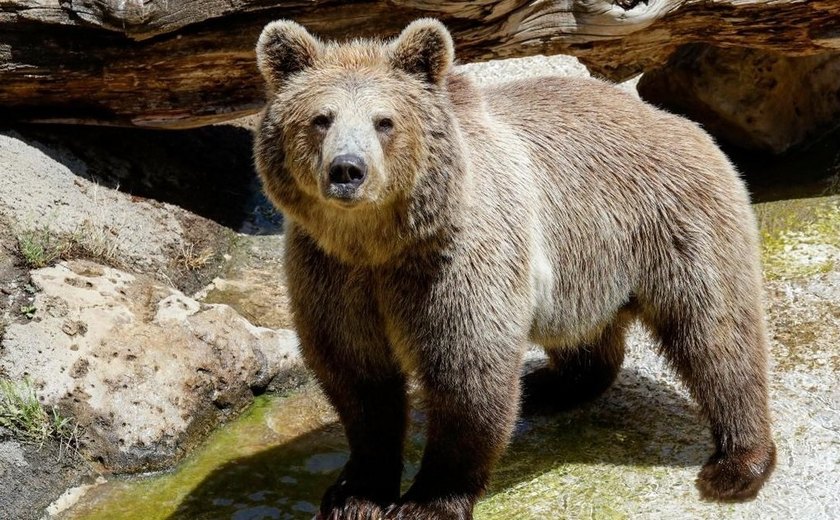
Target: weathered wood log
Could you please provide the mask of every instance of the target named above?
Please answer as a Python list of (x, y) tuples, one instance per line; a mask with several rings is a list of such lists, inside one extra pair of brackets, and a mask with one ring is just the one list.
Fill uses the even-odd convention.
[(578, 56), (594, 73), (618, 81), (663, 63), (682, 44), (701, 42), (723, 47), (749, 47), (791, 56), (805, 56), (840, 50), (840, 0), (490, 0), (445, 2), (432, 0), (378, 0), (347, 2), (324, 0), (1, 0), (0, 5), (0, 115), (4, 119), (171, 128), (198, 126), (257, 111), (263, 100), (263, 88), (254, 64), (253, 48), (260, 30), (270, 19), (295, 18), (322, 37), (391, 36), (416, 17), (433, 16), (442, 19), (453, 32), (460, 61), (474, 61), (541, 54), (565, 53)]

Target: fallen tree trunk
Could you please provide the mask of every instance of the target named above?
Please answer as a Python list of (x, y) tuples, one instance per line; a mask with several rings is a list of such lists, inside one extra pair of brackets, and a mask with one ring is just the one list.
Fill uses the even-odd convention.
[(663, 64), (680, 45), (701, 42), (723, 47), (748, 47), (797, 57), (840, 51), (840, 3), (836, 0), (572, 0), (538, 1), (496, 0), (462, 1), (404, 0), (348, 2), (329, 1), (209, 0), (7, 0), (0, 4), (0, 109), (4, 119), (171, 128), (198, 126), (254, 112), (262, 105), (263, 88), (254, 64), (253, 46), (262, 27), (270, 20), (287, 17), (298, 21), (325, 38), (393, 35), (416, 17), (437, 16), (451, 28), (461, 62), (543, 54), (563, 53), (578, 56), (594, 73), (617, 81)]

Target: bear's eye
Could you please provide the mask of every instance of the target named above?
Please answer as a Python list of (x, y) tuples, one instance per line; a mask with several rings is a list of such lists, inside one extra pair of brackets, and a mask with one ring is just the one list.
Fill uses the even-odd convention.
[(321, 114), (314, 117), (312, 121), (313, 126), (320, 130), (327, 130), (330, 126), (332, 122), (332, 118), (328, 115)]
[(377, 131), (387, 133), (393, 130), (394, 124), (391, 118), (382, 118), (376, 121), (375, 126)]

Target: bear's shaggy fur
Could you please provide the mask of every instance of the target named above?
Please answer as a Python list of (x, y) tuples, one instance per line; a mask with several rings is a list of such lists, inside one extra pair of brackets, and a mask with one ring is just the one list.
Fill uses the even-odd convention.
[[(286, 216), (286, 269), (303, 356), (338, 412), (350, 443), (351, 457), (338, 481), (326, 492), (320, 508), (323, 518), (468, 518), (510, 436), (519, 408), (521, 363), (529, 340), (545, 347), (552, 363), (525, 381), (565, 405), (596, 397), (614, 380), (623, 358), (625, 328), (630, 320), (639, 319), (661, 339), (661, 351), (686, 384), (710, 422), (717, 450), (697, 478), (701, 496), (726, 501), (753, 498), (775, 465), (768, 409), (766, 347), (756, 226), (744, 186), (728, 160), (698, 125), (657, 109), (600, 81), (552, 77), (515, 81), (481, 89), (453, 70), (453, 45), (447, 29), (435, 20), (418, 20), (391, 42), (322, 43), (293, 21), (269, 23), (260, 37), (256, 57), (269, 88), (269, 99), (255, 141), (255, 159), (267, 193)], [(427, 443), (420, 471), (403, 497), (399, 486), (407, 418), (406, 377), (413, 374), (422, 389), (428, 417)]]

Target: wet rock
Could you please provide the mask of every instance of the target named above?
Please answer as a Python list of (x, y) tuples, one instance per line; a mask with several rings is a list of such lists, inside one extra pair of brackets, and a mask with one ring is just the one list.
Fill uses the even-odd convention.
[(833, 128), (840, 119), (840, 53), (829, 53), (800, 57), (786, 56), (749, 48), (719, 48), (706, 45), (689, 45), (676, 52), (663, 67), (646, 72), (638, 85), (641, 96), (648, 101), (685, 115), (702, 124), (710, 133), (738, 146), (778, 153)]
[(88, 491), (106, 482), (105, 478), (100, 476), (88, 484), (84, 484), (67, 489), (54, 501), (46, 508), (47, 518), (53, 518), (70, 508), (77, 503), (86, 495)]
[(2, 341), (0, 369), (13, 379), (31, 377), (44, 404), (57, 407), (84, 427), (83, 451), (110, 471), (131, 472), (163, 468), (186, 452), (220, 421), (248, 405), (259, 392), (292, 376), (299, 367), (296, 335), (288, 330), (275, 330), (254, 326), (227, 305), (201, 303), (142, 275), (135, 275), (86, 261), (71, 261), (31, 272), (32, 283), (37, 289), (32, 320), (10, 324)]

